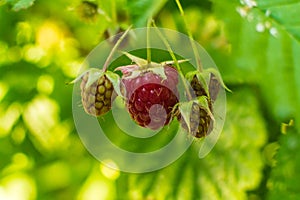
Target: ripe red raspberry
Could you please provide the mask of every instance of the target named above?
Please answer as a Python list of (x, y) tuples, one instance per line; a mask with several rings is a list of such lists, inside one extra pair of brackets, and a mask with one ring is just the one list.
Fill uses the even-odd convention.
[(150, 70), (143, 71), (137, 76), (132, 78), (128, 77), (128, 71), (133, 72), (133, 70), (127, 70), (130, 69), (139, 68), (134, 65), (130, 66), (126, 66), (121, 69), (124, 75), (122, 81), (124, 85), (125, 94), (126, 100), (126, 105), (129, 112), (133, 120), (138, 124), (143, 127), (147, 127), (151, 129), (155, 130), (169, 123), (171, 118), (171, 113), (174, 106), (178, 101), (178, 93), (177, 89), (178, 79), (178, 73), (173, 67), (169, 66), (164, 66), (164, 72), (167, 78), (163, 79), (159, 74), (157, 74)]

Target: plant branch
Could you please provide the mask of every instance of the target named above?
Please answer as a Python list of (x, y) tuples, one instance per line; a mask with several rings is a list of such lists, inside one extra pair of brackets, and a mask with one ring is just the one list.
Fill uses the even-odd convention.
[(147, 22), (147, 37), (146, 35), (147, 39), (147, 61), (149, 65), (151, 62), (151, 55), (150, 40), (150, 27), (152, 19), (153, 18), (149, 18)]
[(180, 0), (175, 0), (178, 7), (180, 13), (182, 17), (186, 30), (189, 37), (189, 38), (193, 51), (196, 61), (198, 71), (202, 72), (203, 71), (203, 67), (202, 66), (201, 61), (198, 50), (196, 46), (191, 32), (189, 28), (188, 27), (187, 22), (185, 18), (184, 12), (182, 6), (180, 2)]
[(164, 44), (167, 48), (172, 58), (172, 60), (173, 60), (177, 70), (183, 83), (184, 87), (187, 92), (187, 95), (190, 101), (192, 98), (192, 96), (189, 89), (188, 85), (187, 85), (185, 77), (184, 77), (180, 67), (177, 59), (169, 43), (166, 38), (165, 38), (161, 32), (157, 27), (154, 21), (153, 20), (153, 25), (159, 36), (163, 42)]
[(111, 51), (106, 60), (103, 66), (103, 71), (105, 72), (107, 70), (109, 62), (111, 61), (113, 55), (119, 46), (120, 44), (126, 36), (131, 28), (133, 26), (130, 26), (122, 35), (118, 40)]

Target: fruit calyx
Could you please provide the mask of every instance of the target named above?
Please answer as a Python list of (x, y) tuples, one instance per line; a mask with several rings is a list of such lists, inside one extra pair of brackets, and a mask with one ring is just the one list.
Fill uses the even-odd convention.
[[(160, 76), (163, 80), (167, 79), (167, 76), (165, 72), (165, 68), (166, 66), (173, 67), (174, 61), (164, 61), (160, 63), (154, 62), (149, 62), (145, 59), (135, 56), (127, 52), (123, 52), (123, 54), (127, 56), (130, 60), (131, 59), (134, 64), (123, 66), (118, 67), (114, 70), (119, 70), (123, 73), (123, 77), (121, 78), (127, 79), (131, 79), (142, 75), (148, 73), (146, 72), (151, 72)], [(180, 63), (188, 61), (189, 60), (179, 60), (176, 62)]]
[[(214, 68), (208, 68), (204, 70), (200, 72), (201, 71), (192, 71), (187, 73), (186, 75), (186, 79), (191, 83), (191, 87), (194, 89), (192, 90), (199, 89), (199, 91), (201, 86), (202, 93), (200, 94), (194, 94), (197, 96), (204, 95), (206, 96), (214, 102), (217, 98), (220, 88), (222, 87), (226, 90), (230, 92), (232, 91), (225, 85), (223, 81), (220, 73)], [(198, 82), (198, 84), (193, 85), (193, 83), (195, 83)]]

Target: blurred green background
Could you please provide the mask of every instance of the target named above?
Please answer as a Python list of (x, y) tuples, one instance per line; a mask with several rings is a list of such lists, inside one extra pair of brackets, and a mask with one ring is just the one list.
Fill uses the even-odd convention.
[(77, 199), (81, 200), (106, 199), (135, 199), (139, 200), (186, 199), (300, 199), (300, 139), (299, 135), (300, 125), (300, 0), (294, 0), (210, 0), (186, 0), (182, 2), (189, 28), (195, 38), (208, 52), (217, 64), (225, 82), (233, 92), (227, 94), (227, 115), (224, 128), (216, 146), (208, 156), (199, 160), (197, 156), (198, 149), (192, 146), (182, 157), (171, 165), (159, 171), (143, 174), (131, 174), (121, 172), (105, 167), (89, 154), (82, 144), (76, 132), (72, 117), (72, 86), (64, 84), (76, 77), (82, 62), (91, 50), (100, 42), (133, 24), (133, 27), (145, 27), (148, 18), (153, 16), (158, 26), (172, 29), (187, 33), (174, 0), (112, 0), (76, 1), (58, 0), (54, 1), (38, 0), (0, 0), (0, 196), (0, 200), (61, 199)]

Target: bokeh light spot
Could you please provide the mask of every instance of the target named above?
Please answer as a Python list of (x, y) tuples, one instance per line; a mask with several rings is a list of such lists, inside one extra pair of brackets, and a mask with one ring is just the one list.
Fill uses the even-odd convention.
[(10, 175), (3, 178), (0, 183), (0, 199), (7, 200), (31, 200), (36, 198), (36, 186), (34, 181), (26, 174), (20, 173), (17, 173)]
[(82, 62), (81, 60), (79, 61), (74, 61), (67, 63), (68, 64), (62, 66), (62, 69), (64, 74), (69, 77), (74, 78), (78, 75), (78, 73), (82, 66)]
[(24, 47), (24, 56), (25, 60), (29, 62), (36, 63), (40, 61), (46, 54), (46, 53), (41, 47), (32, 45), (28, 45)]
[[(20, 117), (22, 108), (20, 104), (18, 103), (13, 103), (8, 107), (6, 111), (3, 112), (0, 112), (0, 138), (6, 136), (11, 130), (14, 124), (15, 124), (19, 117)], [(0, 110), (1, 111), (1, 107)]]
[(111, 160), (108, 160), (104, 162), (106, 164), (101, 163), (100, 166), (101, 173), (107, 178), (113, 180), (117, 179), (119, 177), (120, 173), (120, 172), (117, 165), (116, 164), (116, 163)]
[(91, 180), (81, 189), (83, 190), (79, 193), (78, 200), (92, 200), (107, 199), (109, 196), (109, 186), (104, 182), (100, 180)]
[(37, 82), (37, 90), (41, 93), (43, 93), (48, 95), (52, 93), (54, 86), (54, 81), (52, 77), (52, 76), (47, 75), (43, 75), (41, 76), (40, 76)]
[(8, 91), (8, 85), (2, 82), (0, 82), (0, 100), (1, 102), (3, 98), (4, 98)]
[(20, 144), (24, 141), (26, 134), (24, 127), (21, 125), (17, 125), (19, 126), (16, 126), (13, 130), (11, 134), (11, 136), (13, 140), (16, 144)]
[(45, 22), (39, 29), (37, 32), (36, 36), (36, 40), (37, 42), (42, 48), (47, 49), (48, 49), (54, 46), (54, 45), (58, 45), (60, 41), (62, 38), (62, 34), (59, 28), (55, 23), (51, 22)]

